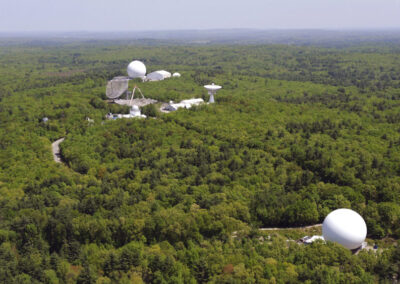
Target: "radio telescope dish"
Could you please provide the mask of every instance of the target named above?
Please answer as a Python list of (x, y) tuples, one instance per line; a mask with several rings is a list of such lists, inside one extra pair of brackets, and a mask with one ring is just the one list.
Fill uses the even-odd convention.
[(131, 78), (141, 78), (145, 77), (146, 73), (146, 67), (143, 62), (135, 60), (136, 61), (133, 61), (128, 65), (127, 70), (128, 76)]
[(221, 86), (215, 85), (213, 82), (211, 85), (207, 85), (203, 86), (207, 89), (209, 96), (210, 94), (209, 103), (213, 103), (215, 102), (214, 100), (214, 96), (218, 90), (222, 88)]
[(129, 78), (123, 77), (116, 77), (109, 81), (108, 81), (106, 89), (106, 96), (110, 99), (115, 99), (119, 97), (127, 91), (128, 89)]

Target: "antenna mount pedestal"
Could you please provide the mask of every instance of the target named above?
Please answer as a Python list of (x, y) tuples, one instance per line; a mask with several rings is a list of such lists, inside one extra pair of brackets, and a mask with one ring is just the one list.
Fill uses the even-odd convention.
[(133, 89), (130, 102), (129, 105), (132, 105), (133, 97), (134, 99), (135, 91), (137, 90), (139, 91), (143, 99), (144, 99), (144, 96), (141, 91), (139, 87), (138, 88), (136, 84), (133, 88)]
[(214, 93), (213, 92), (209, 92), (210, 97), (209, 98), (209, 103), (215, 103), (214, 97)]

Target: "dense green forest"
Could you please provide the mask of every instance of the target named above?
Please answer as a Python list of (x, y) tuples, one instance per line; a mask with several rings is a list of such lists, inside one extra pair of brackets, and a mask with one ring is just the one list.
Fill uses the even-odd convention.
[[(306, 47), (282, 45), (226, 45), (198, 46), (165, 44), (159, 45), (95, 42), (20, 45), (16, 43), (0, 46), (0, 283), (358, 283), (391, 283), (400, 277), (400, 101), (400, 49), (396, 46), (354, 46), (343, 48)], [(161, 69), (181, 73), (183, 77), (157, 82), (130, 82), (140, 87), (145, 96), (163, 102), (196, 97), (209, 98), (203, 85), (213, 82), (224, 87), (216, 96), (216, 103), (165, 114), (150, 106), (141, 111), (151, 116), (146, 119), (105, 120), (106, 113), (128, 113), (128, 107), (107, 103), (105, 93), (106, 80), (125, 73), (127, 64), (134, 59), (142, 60), (150, 71)], [(379, 251), (362, 251), (356, 256), (338, 244), (317, 242), (307, 246), (291, 242), (291, 235), (257, 230), (262, 227), (294, 227), (321, 223), (328, 213), (336, 208), (352, 208), (361, 214), (367, 223), (369, 244), (379, 244)], [(61, 145), (62, 165), (52, 161), (51, 143), (61, 137), (67, 137)]]

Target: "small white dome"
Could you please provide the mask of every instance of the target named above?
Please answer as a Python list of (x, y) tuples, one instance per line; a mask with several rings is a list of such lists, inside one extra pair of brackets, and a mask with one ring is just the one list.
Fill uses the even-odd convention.
[(131, 78), (143, 78), (146, 74), (146, 67), (143, 62), (135, 60), (136, 61), (133, 61), (128, 65), (127, 70), (128, 76)]
[(181, 77), (181, 74), (177, 72), (175, 72), (175, 74), (174, 72), (172, 76), (175, 77)]
[(367, 233), (367, 227), (365, 222), (363, 218), (356, 212), (352, 210), (348, 209), (338, 209), (328, 214), (324, 221), (322, 228), (323, 236), (326, 241), (331, 241), (336, 242), (340, 244), (349, 249), (355, 249), (360, 247), (365, 240)]
[(139, 107), (137, 105), (133, 105), (132, 108), (132, 110), (139, 111)]

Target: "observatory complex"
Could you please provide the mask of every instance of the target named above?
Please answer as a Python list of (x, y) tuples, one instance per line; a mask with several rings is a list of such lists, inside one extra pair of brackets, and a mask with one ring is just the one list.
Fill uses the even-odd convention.
[[(170, 72), (163, 70), (154, 71), (146, 75), (147, 69), (144, 63), (135, 59), (127, 65), (127, 72), (128, 76), (118, 76), (107, 82), (106, 95), (110, 100), (112, 102), (122, 105), (130, 105), (132, 108), (129, 114), (108, 114), (106, 118), (110, 119), (141, 117), (146, 117), (141, 115), (139, 107), (156, 103), (156, 100), (145, 98), (140, 89), (135, 85), (131, 93), (128, 91), (129, 85), (129, 81), (133, 79), (140, 78), (143, 82), (160, 81), (173, 77), (177, 78), (181, 77), (181, 74), (176, 72), (171, 75)], [(163, 104), (160, 110), (164, 112), (168, 112), (175, 111), (180, 108), (188, 109), (195, 105), (199, 105), (204, 103), (204, 100), (200, 98), (191, 98), (193, 99), (184, 100), (178, 103), (171, 102), (168, 104)], [(221, 86), (213, 84), (204, 86), (210, 96), (209, 103), (214, 103), (215, 101), (214, 97)], [(141, 96), (141, 98), (134, 98), (136, 90)]]
[[(158, 101), (150, 99), (144, 97), (140, 89), (135, 85), (131, 93), (128, 91), (129, 85), (129, 81), (133, 79), (140, 78), (143, 82), (156, 81), (160, 81), (169, 78), (182, 76), (178, 73), (174, 73), (172, 76), (170, 72), (164, 70), (160, 70), (150, 73), (146, 76), (147, 69), (144, 63), (138, 60), (134, 60), (128, 64), (127, 68), (127, 72), (128, 76), (119, 76), (115, 77), (107, 83), (106, 92), (106, 96), (113, 102), (122, 105), (127, 105), (131, 106), (135, 105), (140, 106), (144, 106), (148, 104), (152, 104)], [(142, 98), (138, 99), (134, 98), (134, 95), (136, 90), (141, 94)], [(122, 96), (125, 94), (127, 96)]]
[[(114, 77), (112, 80), (108, 81), (106, 89), (106, 96), (113, 102), (121, 105), (138, 106), (144, 106), (148, 104), (156, 103), (158, 101), (150, 99), (146, 99), (143, 95), (140, 89), (135, 85), (129, 99), (129, 94), (128, 90), (129, 86), (129, 80), (139, 78), (144, 81), (146, 77), (146, 73), (147, 69), (143, 62), (135, 60), (129, 63), (127, 67), (127, 77), (123, 76)], [(135, 91), (138, 91), (142, 97), (139, 99), (134, 99)], [(121, 97), (125, 94), (127, 95), (122, 100)]]

